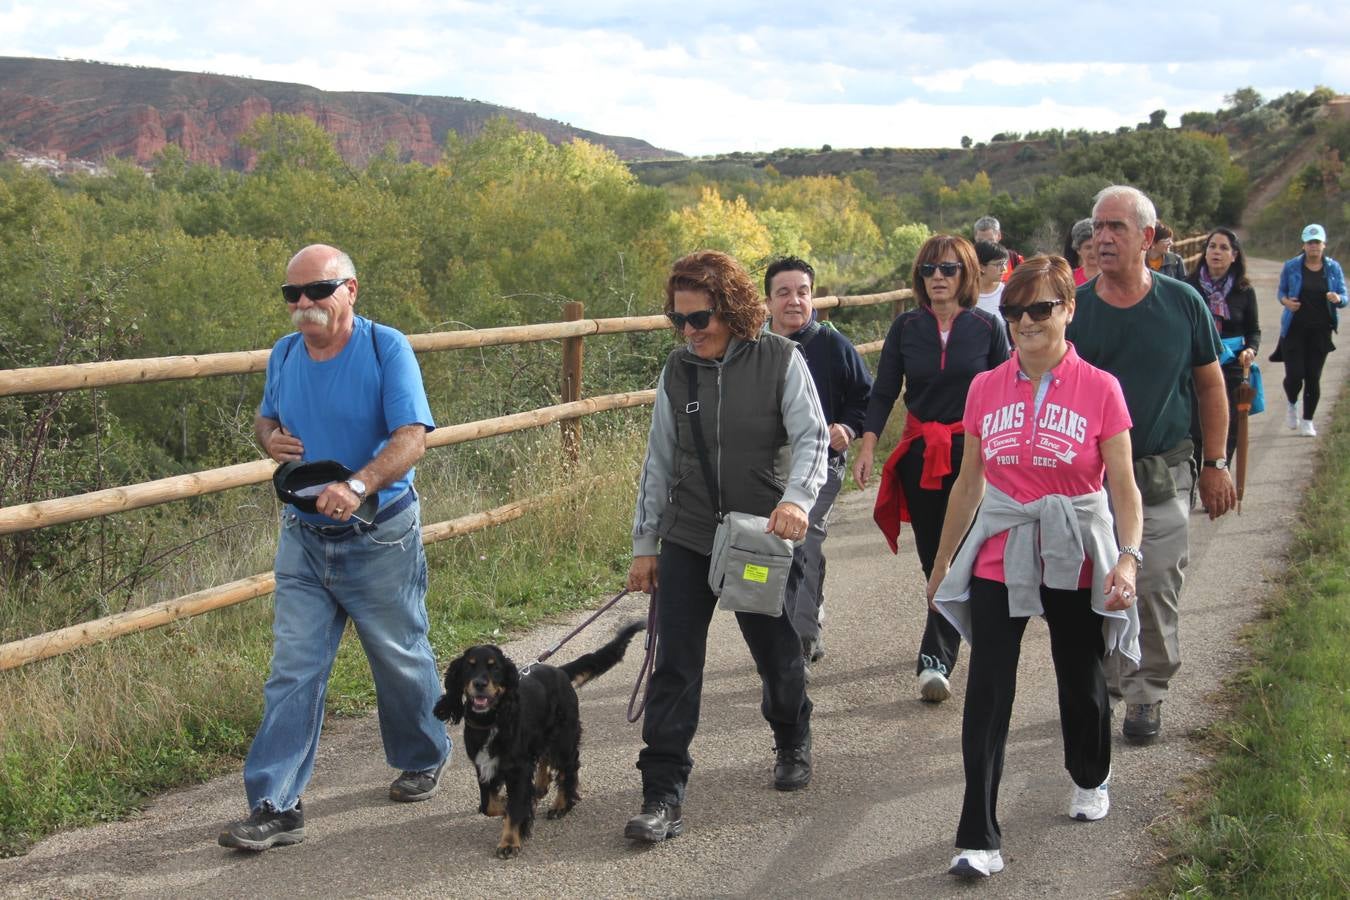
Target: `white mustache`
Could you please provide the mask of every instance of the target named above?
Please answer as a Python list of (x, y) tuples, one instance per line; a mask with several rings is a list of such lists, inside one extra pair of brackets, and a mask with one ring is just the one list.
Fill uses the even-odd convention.
[(323, 309), (313, 307), (306, 309), (296, 309), (291, 315), (292, 326), (298, 327), (307, 322), (325, 327), (330, 323), (329, 314)]

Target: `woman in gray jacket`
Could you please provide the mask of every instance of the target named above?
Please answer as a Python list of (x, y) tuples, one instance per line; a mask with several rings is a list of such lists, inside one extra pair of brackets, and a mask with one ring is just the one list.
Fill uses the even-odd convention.
[[(718, 515), (733, 511), (768, 517), (768, 530), (792, 542), (805, 537), (809, 512), (825, 478), (830, 438), (809, 371), (794, 342), (762, 329), (766, 311), (754, 282), (736, 260), (717, 251), (702, 251), (678, 259), (667, 282), (665, 312), (685, 343), (670, 354), (660, 378), (636, 506), (628, 589), (654, 594), (659, 639), (643, 726), (644, 746), (637, 759), (643, 782), (643, 809), (626, 824), (626, 838), (656, 843), (681, 833), (684, 788), (694, 763), (688, 751), (697, 727), (708, 630), (717, 600), (707, 582)], [(787, 616), (737, 612), (738, 624), (762, 678), (762, 713), (773, 731), (776, 753), (774, 787), (785, 792), (805, 787), (811, 779), (810, 701), (807, 696), (800, 642)]]

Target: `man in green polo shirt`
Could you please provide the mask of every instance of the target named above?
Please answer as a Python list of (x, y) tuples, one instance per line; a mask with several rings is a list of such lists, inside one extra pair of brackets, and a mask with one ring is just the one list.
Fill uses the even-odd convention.
[(1161, 704), (1180, 665), (1178, 632), (1179, 596), (1188, 555), (1189, 495), (1195, 480), (1190, 439), (1191, 403), (1198, 403), (1204, 446), (1198, 488), (1211, 520), (1224, 514), (1236, 504), (1236, 489), (1226, 469), (1227, 400), (1218, 358), (1221, 346), (1213, 321), (1200, 295), (1186, 283), (1151, 272), (1144, 257), (1152, 243), (1157, 216), (1152, 202), (1136, 188), (1117, 185), (1102, 190), (1093, 201), (1093, 239), (1101, 275), (1077, 289), (1075, 315), (1066, 333), (1083, 359), (1115, 375), (1121, 384), (1133, 424), (1131, 438), (1136, 475), (1144, 502), (1143, 559), (1138, 582), (1141, 662), (1136, 669), (1116, 653), (1107, 659), (1108, 682), (1113, 700), (1127, 703), (1123, 731), (1125, 738), (1142, 743), (1156, 739), (1161, 727)]

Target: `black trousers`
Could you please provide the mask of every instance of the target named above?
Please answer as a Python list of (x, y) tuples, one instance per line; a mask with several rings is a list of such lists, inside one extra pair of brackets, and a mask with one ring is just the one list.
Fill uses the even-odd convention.
[[(956, 844), (960, 849), (1000, 849), (1002, 839), (996, 809), (1014, 697), (1021, 640), (1029, 618), (1010, 618), (1005, 584), (976, 577), (972, 581), (970, 601), (972, 637), (962, 734), (962, 745), (966, 785)], [(1041, 587), (1041, 598), (1049, 633), (1057, 683), (1065, 768), (1078, 786), (1091, 789), (1106, 781), (1111, 765), (1110, 716), (1103, 662), (1105, 647), (1101, 617), (1091, 609), (1090, 589), (1063, 591)]]
[[(963, 446), (962, 435), (953, 438), (952, 473), (943, 478), (941, 490), (928, 490), (920, 487), (925, 441), (917, 439), (899, 463), (898, 473), (912, 520), (911, 525), (925, 580), (930, 576), (940, 541), (943, 523), (951, 490), (960, 468)], [(956, 666), (960, 645), (960, 635), (946, 619), (929, 609), (915, 667), (916, 675), (930, 667), (949, 677)], [(919, 597), (913, 602), (923, 602)]]
[[(640, 751), (637, 766), (642, 772), (644, 799), (683, 802), (685, 787), (694, 763), (689, 751), (698, 724), (709, 626), (718, 601), (706, 584), (711, 558), (664, 540), (659, 557), (656, 608), (658, 643), (643, 725), (644, 748)], [(774, 617), (737, 612), (738, 624), (758, 671), (762, 686), (761, 712), (772, 728), (776, 746), (790, 747), (806, 742), (812, 705), (807, 695), (801, 643), (786, 614)]]
[(1326, 358), (1332, 347), (1330, 331), (1292, 327), (1282, 340), (1285, 372), (1283, 386), (1289, 404), (1297, 403), (1302, 392), (1302, 419), (1309, 420), (1313, 419), (1320, 397), (1320, 382)]

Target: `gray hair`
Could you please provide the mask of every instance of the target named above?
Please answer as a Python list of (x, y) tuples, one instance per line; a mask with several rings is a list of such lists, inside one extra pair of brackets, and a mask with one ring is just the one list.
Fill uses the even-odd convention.
[(311, 244), (303, 248), (292, 257), (287, 264), (287, 270), (302, 256), (314, 252), (324, 252), (328, 257), (326, 267), (335, 267), (334, 278), (355, 279), (357, 275), (355, 266), (350, 256), (336, 247), (324, 244)]
[(1131, 186), (1125, 185), (1111, 185), (1101, 190), (1095, 197), (1093, 201), (1093, 216), (1095, 220), (1098, 207), (1106, 200), (1116, 198), (1122, 198), (1128, 201), (1134, 208), (1136, 223), (1141, 231), (1147, 228), (1155, 228), (1158, 219), (1155, 206), (1149, 198), (1141, 191)]
[(1071, 246), (1076, 250), (1093, 237), (1093, 221), (1091, 217), (1078, 220), (1071, 228), (1070, 239)]
[(349, 255), (339, 250), (334, 260), (337, 270), (335, 277), (340, 278), (356, 278), (357, 274), (355, 266)]
[(974, 231), (992, 231), (1001, 233), (1001, 227), (998, 219), (992, 216), (985, 215), (975, 221), (974, 226)]

